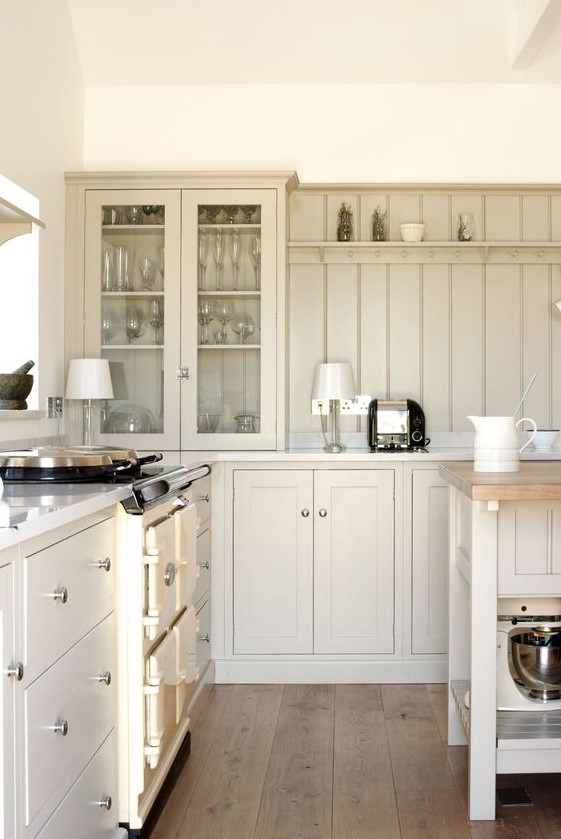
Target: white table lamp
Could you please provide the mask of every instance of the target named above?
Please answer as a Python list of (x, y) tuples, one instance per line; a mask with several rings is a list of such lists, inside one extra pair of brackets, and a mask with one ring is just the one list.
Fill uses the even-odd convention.
[(322, 412), (322, 429), (325, 441), (324, 451), (331, 453), (339, 453), (345, 451), (345, 446), (340, 442), (339, 433), (339, 423), (340, 399), (354, 399), (356, 395), (356, 389), (350, 363), (346, 362), (337, 362), (335, 363), (320, 363), (316, 365), (311, 398), (326, 403), (331, 416), (330, 441), (328, 441), (323, 427), (323, 409)]
[(93, 411), (92, 400), (109, 399), (114, 398), (109, 363), (106, 359), (92, 358), (93, 359), (82, 358), (70, 360), (66, 390), (66, 399), (79, 399), (84, 400), (84, 445), (93, 446)]

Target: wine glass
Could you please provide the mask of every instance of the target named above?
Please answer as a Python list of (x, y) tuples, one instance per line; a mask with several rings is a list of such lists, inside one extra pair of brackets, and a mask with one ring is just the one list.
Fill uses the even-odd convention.
[(162, 246), (158, 251), (157, 266), (158, 276), (159, 274), (162, 290), (164, 287), (165, 263), (165, 247)]
[(103, 314), (101, 324), (102, 344), (108, 344), (111, 339), (116, 335), (118, 331), (118, 327), (116, 323), (112, 317), (108, 314)]
[(233, 269), (233, 289), (238, 291), (239, 285), (239, 273), (241, 249), (238, 230), (234, 229), (232, 232), (230, 239), (230, 252)]
[(214, 239), (214, 244), (213, 253), (216, 266), (216, 291), (222, 291), (222, 272), (223, 266), (224, 246), (222, 234), (222, 230), (217, 230)]
[(206, 208), (207, 219), (209, 224), (216, 224), (218, 216), (221, 210), (221, 205), (207, 205)]
[(215, 307), (216, 316), (222, 325), (221, 333), (223, 337), (221, 341), (216, 343), (226, 343), (227, 333), (227, 323), (231, 321), (233, 316), (232, 306), (226, 301), (218, 300)]
[(139, 260), (139, 267), (143, 283), (144, 290), (151, 290), (154, 288), (155, 280), (155, 262), (153, 259), (146, 257), (141, 257)]
[(241, 342), (245, 344), (251, 336), (255, 331), (255, 324), (252, 316), (248, 314), (245, 318), (245, 326), (243, 332), (241, 336)]
[(246, 324), (246, 320), (244, 315), (235, 315), (232, 322), (232, 327), (233, 332), (239, 336), (239, 342), (243, 343), (245, 331)]
[(154, 343), (159, 345), (159, 330), (164, 322), (163, 301), (157, 298), (153, 298), (150, 303), (149, 310), (149, 322), (152, 327), (154, 336)]
[(223, 208), (226, 215), (226, 220), (228, 224), (235, 224), (235, 218), (237, 214), (238, 210), (238, 205), (224, 205)]
[(142, 312), (137, 308), (128, 310), (126, 317), (126, 333), (129, 343), (134, 343), (144, 334), (145, 320)]
[(209, 339), (208, 326), (215, 317), (215, 309), (214, 304), (210, 301), (204, 300), (199, 303), (198, 314), (198, 319), (202, 326), (201, 337), (201, 344), (209, 344)]
[(244, 222), (248, 224), (250, 223), (253, 215), (257, 209), (257, 205), (244, 205), (241, 207), (244, 218)]
[(252, 260), (254, 264), (255, 282), (256, 290), (260, 290), (261, 268), (261, 238), (259, 235), (252, 238), (250, 251)]
[(200, 291), (205, 291), (205, 282), (206, 266), (208, 246), (208, 237), (200, 230), (198, 240), (198, 287)]

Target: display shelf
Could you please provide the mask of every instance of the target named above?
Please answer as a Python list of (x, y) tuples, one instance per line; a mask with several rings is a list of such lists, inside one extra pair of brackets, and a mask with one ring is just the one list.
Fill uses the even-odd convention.
[(295, 242), (288, 242), (289, 264), (311, 263), (399, 263), (404, 261), (430, 263), (455, 263), (459, 262), (472, 263), (561, 263), (561, 241), (552, 242), (474, 241), (468, 242), (446, 241), (431, 241), (413, 242), (391, 241), (380, 242), (364, 241), (338, 242), (312, 241)]
[(237, 350), (261, 350), (261, 344), (198, 344), (198, 350), (204, 350), (219, 351), (224, 350), (228, 351)]
[(129, 343), (124, 344), (101, 344), (101, 351), (110, 350), (161, 350), (165, 349), (163, 344), (151, 344)]
[(162, 297), (164, 296), (164, 291), (160, 290), (144, 290), (140, 291), (105, 291), (101, 293), (102, 298), (109, 298), (113, 299), (118, 298), (129, 298)]
[(200, 297), (222, 298), (259, 299), (262, 291), (258, 290), (249, 291), (235, 290), (208, 291), (199, 290), (198, 295)]
[(164, 233), (165, 228), (165, 224), (103, 224), (102, 229), (103, 233), (110, 232), (128, 232), (132, 231), (137, 232), (150, 232), (159, 231)]
[(227, 223), (217, 223), (213, 224), (204, 222), (198, 224), (199, 229), (204, 230), (227, 230), (250, 231), (259, 231), (261, 228), (261, 224), (255, 222), (249, 223), (237, 222), (233, 224)]

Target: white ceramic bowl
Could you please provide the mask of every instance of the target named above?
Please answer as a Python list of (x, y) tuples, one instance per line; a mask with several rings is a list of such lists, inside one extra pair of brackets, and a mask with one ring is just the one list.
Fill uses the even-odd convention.
[(540, 451), (546, 451), (551, 449), (558, 437), (559, 433), (559, 429), (538, 429), (532, 442), (534, 449)]
[(425, 223), (404, 223), (400, 225), (400, 231), (402, 240), (408, 242), (415, 242), (422, 241), (426, 227)]

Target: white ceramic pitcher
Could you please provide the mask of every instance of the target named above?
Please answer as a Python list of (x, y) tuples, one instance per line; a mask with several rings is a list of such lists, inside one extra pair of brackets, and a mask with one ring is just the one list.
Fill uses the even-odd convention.
[[(515, 421), (514, 416), (492, 416), (488, 417), (468, 416), (475, 428), (474, 455), (474, 471), (485, 472), (514, 472), (519, 470), (519, 455), (533, 440), (538, 426), (533, 419), (525, 417)], [(532, 434), (523, 446), (519, 447), (518, 428), (524, 421), (532, 425)]]

